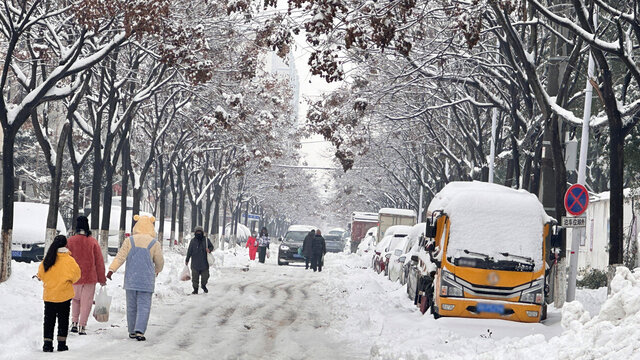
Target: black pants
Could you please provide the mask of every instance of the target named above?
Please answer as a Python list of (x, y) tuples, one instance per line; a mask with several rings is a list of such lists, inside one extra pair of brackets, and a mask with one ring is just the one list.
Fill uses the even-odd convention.
[(210, 274), (208, 268), (204, 270), (197, 270), (192, 267), (191, 269), (192, 275), (192, 283), (194, 290), (197, 290), (199, 284), (204, 287), (207, 285)]
[(308, 269), (312, 260), (311, 259), (310, 257), (305, 257), (305, 268)]
[(57, 335), (59, 341), (65, 341), (68, 334), (71, 299), (64, 302), (58, 303), (45, 301), (44, 314), (44, 340), (53, 340), (54, 327), (57, 319), (58, 325), (58, 330)]
[(258, 247), (259, 262), (261, 263), (265, 263), (265, 259), (267, 250), (267, 247), (259, 246), (261, 247)]
[(323, 254), (316, 254), (314, 253), (311, 260), (311, 267), (315, 272), (316, 268), (318, 271), (322, 271), (323, 262), (322, 260)]

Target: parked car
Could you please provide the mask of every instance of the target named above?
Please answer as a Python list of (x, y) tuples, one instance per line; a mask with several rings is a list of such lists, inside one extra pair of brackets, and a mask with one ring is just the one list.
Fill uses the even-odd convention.
[(324, 237), (326, 245), (326, 248), (327, 252), (338, 253), (344, 252), (345, 244), (341, 236), (335, 235), (326, 235), (322, 237)]
[(384, 272), (385, 276), (387, 275), (389, 260), (391, 255), (390, 250), (391, 248), (395, 248), (402, 239), (407, 236), (411, 227), (403, 225), (397, 225), (389, 227), (386, 231), (386, 234), (380, 243), (376, 247), (373, 265), (374, 269), (379, 273)]
[(362, 255), (371, 251), (375, 248), (376, 244), (377, 227), (373, 227), (368, 230), (364, 238), (360, 242), (357, 249), (357, 254)]
[(399, 248), (403, 248), (407, 238), (410, 227), (407, 226), (405, 230), (396, 231), (393, 235), (392, 239), (384, 255), (385, 262), (384, 271), (384, 275), (388, 277), (389, 275), (390, 265), (391, 259), (394, 254), (396, 250), (402, 250)]
[[(47, 204), (28, 202), (14, 202), (14, 220), (12, 234), (11, 255), (14, 260), (23, 262), (40, 261), (44, 258), (44, 253), (46, 233), (46, 224), (48, 213), (49, 205)], [(56, 229), (58, 234), (67, 235), (67, 230), (61, 215), (58, 213), (57, 225)], [(2, 210), (0, 210), (0, 225), (1, 227)]]
[[(402, 249), (402, 254), (398, 255), (392, 255), (390, 262), (390, 280), (395, 281), (399, 281), (403, 286), (406, 282), (406, 279), (408, 275), (411, 264), (411, 259), (412, 255), (416, 255), (419, 249), (420, 239), (424, 238), (424, 234), (426, 226), (426, 223), (421, 223), (413, 226), (410, 230)], [(393, 270), (395, 274), (391, 274), (391, 270)]]
[(375, 272), (379, 273), (384, 270), (384, 262), (383, 260), (384, 254), (392, 239), (392, 235), (387, 235), (375, 246), (374, 251), (372, 255), (372, 268)]
[(325, 235), (335, 235), (341, 237), (342, 237), (346, 230), (342, 228), (336, 228), (329, 230)]
[[(389, 269), (388, 274), (389, 278), (392, 282), (399, 281), (404, 285), (405, 271), (406, 271), (405, 264), (410, 262), (410, 255), (408, 255), (416, 242), (417, 244), (418, 236), (411, 236), (414, 228), (420, 224), (414, 226), (406, 237), (404, 237), (402, 241), (398, 242), (389, 259)], [(423, 229), (426, 224), (422, 224)]]
[(278, 265), (287, 265), (292, 262), (304, 262), (305, 259), (299, 251), (302, 247), (304, 239), (311, 230), (317, 229), (317, 227), (304, 225), (293, 225), (288, 228), (278, 248), (278, 257), (277, 259)]

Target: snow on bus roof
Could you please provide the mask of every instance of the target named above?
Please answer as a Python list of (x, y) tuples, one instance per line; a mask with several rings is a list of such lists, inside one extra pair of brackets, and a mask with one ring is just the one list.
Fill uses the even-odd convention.
[(416, 212), (413, 210), (407, 209), (387, 208), (381, 208), (378, 213), (381, 214), (397, 215), (402, 216), (411, 216), (416, 217)]
[(451, 223), (451, 232), (449, 238), (448, 256), (459, 257), (466, 250), (483, 253), (496, 258), (501, 258), (500, 252), (530, 257), (534, 259), (537, 269), (542, 265), (542, 236), (544, 224), (551, 220), (536, 196), (526, 191), (513, 189), (500, 185), (473, 181), (475, 182), (452, 182), (445, 186), (435, 197), (429, 205), (429, 211), (442, 210), (449, 216)]

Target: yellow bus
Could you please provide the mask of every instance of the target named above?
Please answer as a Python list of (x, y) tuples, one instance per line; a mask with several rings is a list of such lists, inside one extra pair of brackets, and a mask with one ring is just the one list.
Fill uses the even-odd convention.
[(547, 248), (546, 241), (550, 234), (553, 221), (545, 212), (536, 196), (523, 190), (515, 190), (499, 185), (477, 182), (452, 182), (436, 195), (429, 207), (430, 218), (426, 230), (427, 239), (423, 253), (419, 257), (419, 305), (423, 313), (430, 309), (434, 317), (446, 316), (503, 319), (525, 322), (537, 322), (541, 320), (545, 304), (545, 293), (548, 288), (545, 277)]

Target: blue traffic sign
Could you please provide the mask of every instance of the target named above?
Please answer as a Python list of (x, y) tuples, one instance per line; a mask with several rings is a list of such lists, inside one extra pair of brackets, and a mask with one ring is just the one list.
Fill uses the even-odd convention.
[(580, 215), (586, 211), (589, 201), (589, 197), (587, 189), (583, 185), (577, 184), (573, 184), (567, 191), (565, 195), (564, 202), (565, 208), (568, 213), (572, 215), (576, 216)]
[(250, 220), (260, 220), (260, 215), (254, 214), (248, 214), (248, 216), (245, 215), (245, 213), (242, 213), (242, 217), (244, 218), (247, 217), (249, 221)]

